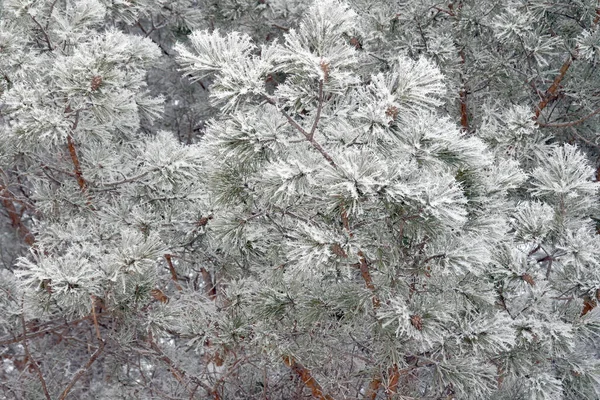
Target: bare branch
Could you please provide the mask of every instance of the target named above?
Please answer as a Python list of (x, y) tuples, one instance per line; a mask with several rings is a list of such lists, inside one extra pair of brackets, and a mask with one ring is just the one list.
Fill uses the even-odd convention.
[(537, 125), (541, 127), (550, 127), (559, 128), (572, 127), (576, 125), (580, 124), (584, 122), (590, 118), (600, 113), (600, 108), (598, 108), (598, 109), (578, 120), (569, 122), (561, 123), (543, 123), (537, 122)]
[[(3, 346), (20, 342), (24, 340), (31, 339), (37, 337), (42, 336), (49, 333), (54, 333), (56, 330), (75, 325), (87, 320), (93, 319), (93, 316), (89, 315), (88, 316), (44, 329), (39, 331), (40, 326), (34, 328), (36, 329), (29, 332), (29, 333), (7, 339), (0, 340), (0, 346)], [(103, 314), (96, 314), (97, 318), (105, 316)]]
[(94, 352), (86, 364), (76, 372), (70, 382), (67, 386), (63, 391), (59, 397), (59, 400), (64, 400), (77, 382), (89, 369), (91, 365), (95, 362), (102, 352), (106, 343), (100, 339), (99, 341), (99, 345), (98, 349)]
[[(312, 137), (311, 138), (311, 133), (308, 132), (301, 126), (288, 114), (284, 110), (280, 109), (280, 112), (285, 116), (289, 123), (303, 135), (306, 139), (328, 162), (333, 168), (337, 169), (337, 165), (332, 158), (318, 142)], [(266, 96), (264, 97), (270, 105), (271, 104), (277, 107), (277, 103), (272, 99)], [(316, 118), (312, 128), (316, 129), (316, 124), (317, 120)], [(319, 109), (318, 111), (319, 115), (320, 113)]]
[[(184, 380), (186, 372), (177, 366), (158, 346), (153, 340), (151, 334), (148, 339), (152, 350), (159, 356), (160, 360), (164, 362), (168, 367), (170, 371), (177, 380), (183, 385), (187, 387)], [(218, 393), (213, 391), (213, 389), (204, 382), (198, 378), (192, 375), (189, 375), (189, 379), (193, 382), (202, 387), (208, 394), (212, 395), (214, 400), (220, 400), (220, 397)]]
[(31, 18), (36, 25), (38, 26), (42, 33), (44, 37), (47, 44), (48, 49), (51, 51), (53, 51), (53, 47), (51, 43), (50, 39), (45, 28), (39, 23), (33, 15), (32, 14)]
[(26, 326), (24, 316), (24, 311), (22, 310), (20, 317), (23, 329), (24, 336), (23, 337), (23, 345), (25, 352), (26, 358), (29, 362), (36, 372), (39, 378), (40, 382), (42, 386), (42, 389), (47, 400), (51, 400), (51, 397), (48, 391), (46, 383), (42, 373), (38, 365), (36, 360), (32, 357), (27, 343), (26, 332)]
[(146, 171), (142, 173), (135, 176), (118, 181), (109, 182), (100, 184), (104, 187), (111, 186), (115, 186), (119, 185), (136, 181), (144, 177), (150, 173), (152, 171)]

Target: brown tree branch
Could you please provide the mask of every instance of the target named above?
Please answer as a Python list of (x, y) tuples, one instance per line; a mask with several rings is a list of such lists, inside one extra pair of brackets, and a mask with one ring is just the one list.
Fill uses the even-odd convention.
[(372, 281), (372, 279), (366, 259), (364, 253), (361, 251), (358, 252), (359, 260), (359, 266), (362, 278), (365, 282), (366, 287), (373, 292), (373, 296), (372, 300), (374, 308), (379, 308), (381, 304), (380, 300), (375, 293), (376, 289)]
[(8, 214), (11, 224), (16, 230), (19, 235), (26, 244), (30, 246), (34, 244), (35, 240), (34, 236), (28, 228), (23, 222), (21, 217), (21, 213), (18, 212), (14, 203), (18, 201), (17, 200), (7, 187), (5, 187), (0, 184), (0, 201), (6, 210)]
[[(574, 52), (568, 56), (567, 60), (563, 64), (560, 69), (558, 74), (555, 78), (552, 84), (548, 89), (538, 104), (533, 119), (536, 120), (538, 119), (541, 113), (547, 106), (551, 100), (555, 98), (558, 89), (561, 82), (565, 76), (575, 58), (573, 54), (577, 54), (579, 48), (575, 46)], [(591, 27), (593, 29), (595, 29), (600, 21), (600, 6), (596, 8), (596, 16), (593, 21)], [(566, 126), (573, 126), (571, 125), (563, 125)]]
[[(467, 102), (467, 90), (465, 86), (464, 76), (462, 79), (462, 88), (459, 93), (459, 97), (461, 120), (461, 125), (464, 131), (467, 132), (469, 131), (468, 113)], [(464, 68), (465, 62), (465, 56), (464, 51), (462, 48), (459, 52), (461, 59), (461, 63)]]
[(178, 276), (176, 271), (172, 262), (171, 255), (169, 254), (165, 254), (164, 256), (167, 262), (168, 267), (171, 275), (171, 279), (172, 279), (178, 291), (179, 291), (183, 290), (181, 285), (178, 282)]
[(555, 78), (552, 84), (545, 93), (543, 97), (538, 104), (536, 108), (535, 115), (532, 119), (536, 120), (538, 119), (542, 111), (546, 108), (549, 103), (554, 97), (558, 89), (561, 82), (572, 64), (573, 60), (573, 56), (570, 55), (560, 68), (559, 73)]
[(81, 191), (84, 193), (87, 191), (87, 182), (83, 176), (78, 155), (75, 146), (72, 136), (69, 134), (67, 137), (68, 148), (74, 167), (74, 173)]
[(305, 385), (307, 387), (310, 389), (313, 397), (319, 400), (333, 400), (333, 397), (325, 393), (323, 389), (320, 384), (316, 381), (312, 375), (311, 371), (298, 362), (293, 356), (285, 355), (282, 357), (285, 365), (289, 367), (293, 372), (297, 374)]
[(102, 339), (97, 318), (96, 308), (98, 304), (98, 299), (93, 294), (91, 297), (92, 302), (91, 313), (91, 319), (92, 319), (96, 335), (99, 345), (96, 351), (92, 355), (86, 364), (77, 371), (67, 386), (60, 395), (59, 400), (64, 400), (77, 382), (89, 369), (94, 362), (95, 362), (102, 352), (106, 342)]
[[(79, 109), (75, 113), (75, 120), (74, 120), (70, 130), (71, 131), (67, 136), (67, 143), (69, 152), (74, 168), (74, 173), (78, 184), (82, 193), (86, 196), (87, 200), (86, 204), (91, 208), (89, 209), (95, 210), (95, 208), (92, 204), (92, 200), (88, 190), (88, 183), (84, 177), (81, 168), (81, 166), (72, 134), (76, 129), (78, 125), (79, 121)], [(65, 113), (72, 112), (70, 106), (66, 106)]]
[(459, 93), (460, 110), (461, 118), (461, 125), (465, 132), (469, 130), (468, 116), (467, 99), (467, 91), (463, 88)]

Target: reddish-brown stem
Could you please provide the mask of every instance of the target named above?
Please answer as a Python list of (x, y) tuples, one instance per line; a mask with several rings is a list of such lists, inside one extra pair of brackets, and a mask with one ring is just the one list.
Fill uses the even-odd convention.
[(310, 389), (313, 397), (319, 400), (334, 400), (330, 395), (326, 394), (320, 384), (316, 381), (312, 375), (311, 371), (298, 362), (293, 356), (285, 355), (287, 356), (283, 356), (283, 361), (293, 372), (297, 374), (305, 385), (307, 387)]
[[(468, 133), (469, 127), (468, 117), (467, 98), (467, 91), (465, 86), (464, 77), (462, 84), (463, 86), (459, 93), (460, 112), (461, 116), (461, 125), (464, 131)], [(461, 62), (464, 67), (465, 59), (464, 50), (461, 49), (459, 53), (461, 58)]]
[(173, 280), (175, 286), (179, 291), (183, 290), (181, 285), (178, 282), (178, 276), (176, 271), (172, 262), (171, 255), (169, 254), (165, 254), (164, 256), (167, 262), (168, 267), (171, 275), (171, 279)]
[[(542, 98), (537, 106), (533, 119), (536, 120), (538, 119), (541, 113), (547, 106), (552, 99), (555, 98), (557, 92), (560, 84), (572, 64), (574, 60), (574, 55), (569, 55), (567, 59), (560, 68), (559, 73), (555, 78), (552, 84), (548, 89)], [(600, 21), (600, 7), (596, 7), (596, 16), (593, 21), (591, 28), (595, 29)], [(574, 125), (581, 122), (590, 117), (589, 116), (572, 124)], [(577, 54), (578, 48), (577, 46), (573, 54)], [(571, 123), (565, 123), (568, 124), (562, 126), (572, 126)]]
[(350, 229), (349, 221), (347, 212), (344, 206), (342, 204), (342, 210), (341, 217), (343, 225), (345, 229), (348, 233), (349, 237), (353, 237), (353, 234), (351, 230)]
[[(82, 193), (86, 196), (87, 200), (86, 204), (93, 210), (95, 209), (92, 204), (91, 198), (88, 191), (88, 183), (83, 176), (80, 161), (77, 152), (74, 140), (71, 134), (75, 131), (78, 125), (79, 121), (79, 110), (75, 114), (75, 119), (71, 127), (71, 132), (67, 136), (67, 143), (69, 152), (74, 168), (74, 173), (78, 184)], [(64, 112), (71, 112), (69, 105)]]
[(373, 296), (372, 300), (374, 308), (378, 308), (381, 303), (379, 297), (375, 293), (376, 289), (372, 281), (372, 279), (366, 259), (364, 253), (361, 251), (358, 252), (359, 260), (359, 266), (362, 278), (365, 282), (366, 287), (373, 292)]
[(69, 152), (74, 166), (74, 173), (79, 186), (82, 192), (86, 194), (87, 188), (87, 182), (83, 176), (78, 155), (76, 150), (74, 141), (71, 135), (67, 135), (67, 140)]
[(573, 61), (573, 57), (570, 55), (560, 68), (559, 73), (555, 78), (552, 84), (548, 89), (539, 103), (536, 108), (535, 115), (533, 119), (537, 120), (542, 112), (554, 97), (558, 89), (561, 82), (565, 76), (571, 65)]
[(34, 236), (23, 222), (21, 217), (21, 213), (17, 211), (16, 207), (14, 203), (16, 200), (11, 192), (7, 188), (0, 185), (0, 201), (6, 210), (11, 221), (11, 224), (16, 230), (26, 244), (30, 246), (34, 244), (35, 240)]
[(467, 99), (467, 93), (465, 89), (462, 89), (459, 93), (460, 108), (461, 118), (461, 125), (464, 130), (467, 131), (469, 130), (468, 118)]
[(207, 296), (212, 300), (216, 300), (217, 294), (216, 289), (216, 285), (213, 281), (212, 277), (210, 273), (206, 268), (202, 267), (201, 268), (201, 273), (204, 284), (205, 291)]

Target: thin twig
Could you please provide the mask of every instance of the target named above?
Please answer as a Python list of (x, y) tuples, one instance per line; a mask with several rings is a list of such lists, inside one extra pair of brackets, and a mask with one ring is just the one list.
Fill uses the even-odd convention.
[(74, 167), (74, 174), (77, 180), (79, 186), (82, 192), (85, 192), (87, 189), (87, 182), (83, 176), (81, 169), (80, 162), (77, 154), (73, 137), (69, 134), (67, 137), (68, 148)]
[[(280, 112), (285, 116), (289, 123), (307, 138), (308, 138), (308, 132), (302, 127), (290, 116), (285, 111), (280, 109)], [(277, 103), (272, 99), (269, 97), (265, 96), (266, 101), (270, 104), (275, 105), (273, 106), (277, 107)]]
[[(546, 92), (537, 106), (533, 119), (537, 121), (542, 111), (556, 95), (556, 93), (562, 80), (566, 74), (575, 58), (575, 55), (579, 52), (579, 47), (576, 46), (572, 54), (569, 55), (567, 59), (560, 68), (559, 73), (555, 78), (552, 84)], [(595, 29), (600, 21), (600, 7), (596, 7), (596, 15), (590, 28)], [(571, 123), (565, 123), (568, 125), (557, 126), (559, 127), (572, 126)], [(588, 119), (587, 117), (582, 120)], [(576, 123), (583, 122), (581, 121)]]
[(290, 28), (288, 27), (283, 26), (273, 23), (271, 26), (278, 29), (282, 30), (286, 32), (288, 32)]
[(430, 8), (437, 10), (439, 12), (444, 13), (450, 16), (455, 17), (455, 13), (452, 11), (443, 9), (437, 6), (433, 6)]
[(248, 361), (250, 357), (248, 356), (244, 356), (246, 357), (238, 358), (229, 368), (217, 381), (214, 385), (213, 387), (213, 391), (214, 393), (218, 393), (218, 387), (237, 369), (242, 362)]
[(571, 126), (571, 130), (574, 136), (580, 140), (593, 147), (600, 148), (600, 144), (593, 143), (593, 142), (578, 134), (577, 129), (576, 131), (575, 127)]
[[(42, 330), (36, 330), (33, 334), (32, 332), (9, 339), (0, 340), (0, 346), (5, 346), (11, 344), (17, 343), (27, 339), (31, 339), (37, 337), (42, 336), (48, 333), (54, 333), (54, 331), (77, 324), (86, 320), (93, 319), (93, 316), (89, 315), (88, 316), (75, 320), (64, 323), (60, 325), (55, 326)], [(102, 314), (97, 314), (97, 317), (101, 317), (105, 315)]]
[[(328, 162), (333, 168), (337, 169), (337, 165), (332, 158), (318, 142), (301, 126), (288, 114), (284, 110), (280, 109), (280, 111), (292, 126), (300, 132), (306, 139)], [(267, 102), (277, 107), (277, 103), (272, 99), (266, 96), (264, 96)], [(316, 118), (312, 125), (315, 126), (318, 122)]]
[(76, 177), (76, 175), (72, 172), (58, 168), (48, 165), (44, 164), (41, 167), (44, 169), (48, 169), (56, 171), (67, 175), (72, 177)]
[(100, 334), (98, 320), (97, 321), (96, 306), (97, 300), (96, 296), (92, 295), (91, 297), (92, 301), (92, 317), (97, 339), (101, 342), (103, 341)]
[(48, 19), (46, 23), (45, 27), (46, 31), (49, 27), (50, 22), (52, 19), (52, 14), (56, 4), (58, 0), (54, 0), (50, 6), (49, 10), (47, 14), (49, 18)]
[(83, 367), (79, 369), (73, 377), (70, 382), (67, 386), (63, 391), (59, 397), (59, 400), (64, 400), (77, 382), (89, 369), (91, 365), (95, 362), (102, 352), (106, 343), (100, 339), (99, 341), (99, 345), (98, 349), (94, 352), (88, 361)]
[(323, 106), (324, 99), (323, 98), (323, 80), (320, 80), (319, 82), (318, 99), (318, 103), (317, 110), (313, 124), (311, 129), (306, 138), (310, 141), (314, 138), (314, 135), (318, 125), (320, 118)]
[(104, 187), (111, 186), (115, 186), (123, 184), (132, 182), (140, 179), (144, 177), (150, 173), (152, 171), (146, 171), (138, 175), (118, 181), (109, 182), (100, 184)]
[[(149, 335), (149, 341), (151, 348), (169, 368), (170, 371), (177, 380), (183, 385), (187, 387), (184, 381), (185, 375), (186, 377), (186, 372), (177, 366), (158, 346), (153, 340), (151, 335)], [(190, 374), (188, 375), (190, 380), (200, 386), (208, 393), (213, 396), (214, 400), (220, 400), (220, 396), (217, 392), (213, 392), (213, 389), (204, 382), (198, 378)]]
[(39, 28), (44, 36), (46, 42), (49, 50), (52, 51), (53, 49), (53, 47), (50, 40), (45, 28), (38, 22), (34, 16), (30, 16), (33, 21)]
[(51, 400), (51, 397), (48, 391), (46, 383), (42, 373), (35, 359), (31, 355), (27, 342), (26, 333), (26, 326), (24, 316), (24, 305), (23, 307), (24, 299), (22, 302), (22, 311), (20, 317), (23, 329), (24, 334), (23, 339), (23, 345), (25, 352), (26, 359), (29, 360), (30, 365), (34, 368), (39, 378), (40, 382), (42, 386), (42, 389), (47, 400)]
[(569, 122), (561, 123), (543, 123), (537, 122), (537, 125), (541, 127), (552, 127), (557, 128), (572, 127), (579, 124), (584, 122), (588, 119), (600, 113), (600, 108), (598, 108), (598, 109), (578, 120)]
[(498, 291), (500, 303), (504, 310), (508, 313), (512, 320), (513, 319), (514, 321), (515, 318), (508, 308), (506, 302), (503, 292), (502, 288), (501, 287)]

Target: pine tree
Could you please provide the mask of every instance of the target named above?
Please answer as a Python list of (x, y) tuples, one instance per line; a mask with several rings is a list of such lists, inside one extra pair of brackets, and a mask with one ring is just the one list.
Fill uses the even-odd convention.
[(40, 1), (10, 0), (2, 4), (0, 28), (1, 73), (0, 198), (4, 215), (0, 311), (1, 387), (6, 398), (295, 398), (544, 399), (592, 399), (600, 397), (598, 348), (600, 285), (597, 221), (595, 65), (599, 4), (576, 3), (460, 1), (443, 5), (428, 0), (403, 3), (325, 0), (309, 4), (290, 0), (198, 2), (68, 0)]

